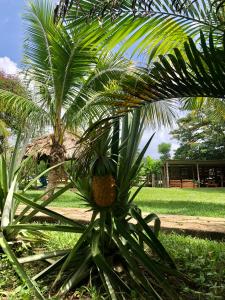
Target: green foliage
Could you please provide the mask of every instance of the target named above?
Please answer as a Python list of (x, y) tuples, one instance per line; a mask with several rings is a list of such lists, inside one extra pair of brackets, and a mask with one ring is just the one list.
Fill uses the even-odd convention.
[[(204, 102), (206, 98), (217, 98), (224, 99), (224, 89), (223, 85), (224, 79), (224, 45), (218, 43), (218, 36), (213, 33), (211, 31), (208, 35), (204, 35), (201, 31), (198, 45), (191, 37), (183, 44), (183, 51), (174, 47), (172, 54), (158, 56), (159, 61), (155, 61), (147, 68), (139, 68), (139, 77), (134, 79), (128, 76), (123, 83), (124, 90), (129, 92), (136, 100), (143, 101), (140, 103), (151, 103), (160, 100), (165, 103), (172, 105), (174, 99), (181, 99), (185, 108), (194, 101), (198, 102), (202, 98)], [(222, 31), (219, 37), (224, 37)], [(215, 104), (219, 101), (214, 100)]]
[(0, 267), (1, 275), (2, 275), (0, 279), (0, 298), (3, 299), (5, 298), (11, 300), (15, 299), (22, 300), (30, 300), (33, 296), (33, 295), (24, 285), (20, 286), (20, 282), (13, 269), (6, 255), (1, 253), (0, 256)]
[[(101, 175), (109, 172), (115, 176), (117, 188), (117, 196), (115, 202), (109, 207), (102, 208), (97, 206), (91, 198), (90, 192), (91, 188), (87, 188), (89, 192), (86, 192), (83, 187), (78, 186), (78, 190), (93, 209), (93, 220), (78, 241), (62, 266), (53, 286), (62, 281), (63, 275), (75, 258), (80, 256), (84, 259), (77, 261), (77, 269), (73, 271), (73, 274), (60, 286), (59, 295), (65, 294), (73, 287), (79, 286), (79, 283), (89, 274), (91, 265), (95, 276), (99, 276), (104, 287), (103, 291), (109, 295), (113, 299), (122, 299), (119, 293), (129, 296), (129, 287), (145, 294), (145, 290), (157, 297), (155, 289), (151, 286), (148, 278), (143, 276), (140, 271), (136, 266), (135, 257), (139, 257), (139, 263), (145, 265), (146, 270), (162, 287), (168, 297), (172, 297), (173, 292), (169, 286), (165, 281), (158, 265), (159, 270), (156, 269), (154, 261), (146, 256), (144, 249), (140, 246), (144, 242), (151, 248), (153, 248), (157, 255), (171, 267), (175, 271), (173, 263), (152, 231), (146, 224), (150, 221), (154, 220), (156, 233), (159, 228), (158, 217), (149, 216), (149, 219), (142, 219), (139, 210), (132, 208), (132, 203), (134, 199), (135, 195), (129, 196), (132, 180), (138, 171), (140, 165), (144, 154), (151, 140), (150, 139), (143, 151), (136, 157), (136, 153), (144, 124), (144, 120), (141, 117), (140, 111), (136, 110), (133, 114), (124, 116), (121, 122), (122, 126), (119, 131), (119, 121), (114, 121), (114, 129), (111, 136), (109, 131), (104, 132), (104, 139), (90, 140), (92, 147), (87, 159), (84, 153), (82, 153), (85, 163), (91, 166), (90, 161), (94, 160), (94, 175), (99, 173), (97, 169), (103, 165), (96, 163), (96, 159), (104, 160), (105, 170)], [(118, 273), (113, 269), (114, 254), (122, 266), (123, 272), (126, 279), (122, 282)], [(111, 158), (117, 159), (117, 163), (110, 171), (105, 163)], [(128, 216), (134, 217), (137, 221), (137, 227), (133, 226), (131, 228), (127, 221)], [(92, 168), (85, 167), (81, 169), (87, 171), (82, 173), (87, 176), (93, 176)], [(127, 242), (126, 248), (120, 237), (123, 237)], [(135, 237), (136, 234), (142, 241), (140, 245)], [(95, 220), (97, 212), (100, 212), (100, 217)], [(112, 261), (109, 260), (109, 253), (112, 257)], [(87, 134), (89, 139), (93, 133)], [(84, 247), (88, 248), (84, 254)], [(168, 267), (167, 272), (172, 272)], [(126, 269), (130, 271), (124, 273)], [(96, 275), (96, 266), (98, 270)]]
[[(83, 124), (89, 122), (89, 120), (95, 121), (100, 114), (109, 114), (109, 108), (105, 108), (103, 99), (98, 100), (95, 94), (103, 90), (113, 80), (118, 81), (127, 72), (129, 72), (130, 62), (118, 56), (114, 56), (106, 51), (103, 55), (97, 48), (101, 33), (88, 24), (82, 23), (68, 30), (64, 23), (54, 24), (53, 16), (54, 8), (50, 0), (46, 1), (40, 0), (33, 3), (31, 2), (25, 15), (27, 40), (24, 46), (25, 58), (25, 65), (28, 70), (30, 78), (36, 83), (35, 87), (43, 105), (49, 115), (50, 122), (53, 128), (56, 141), (62, 144), (63, 134), (64, 130), (69, 128), (76, 131), (82, 120)], [(96, 35), (96, 40), (87, 45), (86, 39), (90, 33)]]
[(47, 250), (52, 251), (54, 251), (64, 249), (69, 249), (73, 247), (77, 242), (80, 236), (81, 235), (77, 233), (77, 234), (66, 232), (61, 232), (60, 234), (57, 232), (52, 231), (46, 233), (47, 237), (47, 238), (45, 241), (45, 243)]
[(147, 173), (152, 174), (157, 174), (161, 173), (161, 169), (162, 165), (161, 161), (153, 159), (149, 156), (147, 156), (144, 161), (144, 168), (145, 168)]
[[(223, 27), (223, 10), (220, 8), (216, 15), (216, 7), (215, 3), (209, 0), (183, 1), (172, 1), (168, 0), (158, 1), (134, 1), (128, 0), (111, 2), (98, 0), (90, 1), (69, 1), (74, 4), (69, 10), (66, 19), (71, 27), (85, 20), (90, 22), (93, 20), (93, 27), (97, 23), (102, 33), (102, 39), (107, 41), (107, 47), (114, 47), (121, 42), (121, 51), (125, 51), (131, 47), (133, 55), (142, 52), (150, 54), (150, 60), (154, 57), (160, 54), (164, 55), (169, 52), (175, 47), (182, 49), (183, 44), (187, 39), (189, 35), (198, 40), (200, 29), (208, 33), (212, 28), (219, 36)], [(65, 7), (61, 5), (61, 11), (65, 12)], [(67, 2), (62, 0), (61, 4)], [(98, 20), (99, 24), (95, 21)]]
[[(4, 99), (3, 100), (0, 96), (0, 153), (6, 153), (7, 148), (8, 144), (7, 142), (7, 138), (12, 132), (16, 134), (21, 126), (21, 116), (20, 116), (16, 113), (13, 115), (8, 112), (5, 108)], [(3, 91), (2, 90), (14, 93), (20, 96), (26, 96), (27, 92), (25, 88), (22, 84), (18, 77), (14, 76), (7, 75), (1, 72), (0, 73), (0, 91)]]
[(162, 143), (158, 145), (158, 150), (159, 154), (161, 154), (160, 158), (163, 162), (164, 161), (170, 158), (171, 157), (170, 153), (171, 149), (171, 144), (167, 143)]
[[(63, 133), (66, 128), (76, 128), (81, 119), (89, 120), (105, 112), (105, 106), (91, 106), (91, 115), (86, 109), (98, 98), (98, 103), (103, 104), (104, 97), (112, 103), (111, 99), (129, 99), (125, 104), (135, 105), (176, 98), (201, 96), (224, 97), (224, 59), (224, 49), (220, 33), (222, 25), (211, 3), (189, 4), (185, 9), (179, 8), (179, 16), (170, 1), (153, 1), (149, 9), (159, 9), (151, 12), (150, 17), (135, 19), (131, 27), (130, 23), (137, 5), (146, 13), (146, 5), (133, 0), (132, 13), (129, 14), (130, 1), (126, 2), (128, 9), (122, 19), (118, 18), (113, 26), (109, 14), (104, 21), (108, 32), (103, 34), (95, 22), (91, 26), (80, 22), (83, 18), (75, 6), (76, 21), (77, 26), (73, 28), (74, 5), (67, 19), (68, 23), (60, 22), (54, 25), (53, 8), (49, 1), (38, 1), (31, 3), (26, 15), (27, 25), (27, 42), (25, 46), (25, 63), (30, 73), (30, 78), (38, 84), (39, 97), (53, 127), (56, 142), (62, 143)], [(143, 219), (139, 209), (133, 205), (133, 201), (139, 190), (130, 196), (131, 187), (151, 138), (137, 157), (136, 153), (144, 122), (139, 109), (131, 116), (125, 115), (122, 119), (121, 130), (116, 120), (114, 124), (114, 130), (106, 141), (107, 148), (103, 147), (104, 161), (92, 144), (89, 158), (92, 162), (93, 172), (86, 166), (84, 170), (87, 177), (81, 189), (82, 180), (76, 182), (81, 195), (93, 209), (92, 222), (87, 226), (83, 226), (46, 208), (49, 203), (66, 190), (69, 186), (59, 191), (45, 203), (37, 204), (38, 198), (31, 201), (22, 193), (14, 193), (17, 179), (14, 175), (9, 179), (10, 184), (2, 200), (4, 222), (0, 240), (2, 247), (21, 278), (39, 299), (43, 298), (34, 281), (57, 271), (58, 275), (51, 287), (55, 288), (59, 286), (58, 296), (64, 296), (71, 288), (79, 286), (93, 274), (93, 284), (101, 282), (101, 290), (113, 299), (123, 299), (131, 296), (131, 291), (135, 291), (144, 298), (151, 297), (160, 299), (158, 289), (162, 290), (167, 299), (176, 299), (177, 295), (171, 287), (168, 278), (173, 275), (182, 277), (177, 271), (172, 260), (157, 237), (160, 223), (159, 219), (152, 214)], [(82, 233), (78, 240), (71, 250), (60, 255), (56, 252), (57, 260), (30, 280), (5, 238), (12, 231), (17, 232), (28, 229), (35, 234), (38, 230)], [(171, 43), (176, 47), (173, 55), (159, 56), (159, 61), (148, 69), (139, 68), (135, 75), (127, 76), (123, 79), (119, 93), (113, 94), (109, 80), (121, 78), (127, 67), (127, 61), (123, 66), (122, 71), (118, 71), (118, 65), (122, 60), (110, 60), (109, 73), (101, 63), (102, 57), (98, 55), (98, 50), (107, 40), (109, 47), (114, 48), (118, 42), (127, 37), (122, 52), (139, 40), (139, 48), (142, 52), (149, 44), (150, 61), (155, 54), (171, 52)], [(92, 175), (103, 175), (109, 173), (115, 177), (117, 187), (116, 200), (112, 206), (102, 209), (93, 204), (90, 184)], [(11, 113), (13, 107), (12, 103), (20, 103), (20, 112), (34, 112), (38, 115), (41, 109), (33, 103), (27, 103), (27, 99), (0, 89), (1, 105)], [(39, 211), (67, 225), (30, 225), (26, 222)], [(11, 224), (13, 220), (14, 204), (15, 199), (27, 205), (15, 224)], [(203, 31), (214, 28), (214, 36), (210, 33), (209, 39), (205, 38)], [(193, 36), (184, 45), (180, 48), (180, 41), (187, 40), (187, 33)], [(196, 46), (193, 41), (201, 37), (201, 47)], [(154, 221), (154, 231), (147, 226), (148, 221)], [(80, 1), (86, 4), (86, 11), (90, 11), (90, 1)], [(122, 279), (117, 267), (118, 260), (122, 267)], [(137, 224), (128, 223), (131, 216), (136, 220)], [(145, 252), (145, 243), (154, 257)], [(50, 253), (44, 253), (38, 258), (48, 257)], [(141, 272), (137, 266), (144, 268), (146, 273)], [(29, 215), (25, 216), (28, 209), (32, 209)], [(106, 95), (104, 88), (110, 85)], [(157, 120), (161, 115), (154, 113)], [(199, 37), (199, 27), (203, 30)], [(28, 259), (38, 260), (36, 256)], [(93, 161), (93, 152), (97, 158)], [(4, 182), (1, 188), (4, 194)], [(70, 32), (65, 25), (70, 26)]]
[(149, 185), (149, 182), (151, 182), (153, 177), (161, 174), (162, 170), (162, 164), (161, 160), (157, 160), (153, 159), (149, 156), (146, 156), (143, 160), (140, 169), (136, 178), (137, 184), (140, 184), (141, 182), (145, 182), (145, 184)]
[(171, 255), (175, 260), (179, 269), (185, 271), (193, 281), (194, 286), (184, 286), (182, 290), (181, 294), (184, 299), (190, 299), (191, 296), (194, 299), (223, 299), (225, 288), (225, 268), (224, 259), (225, 247), (224, 243), (196, 238), (194, 238), (187, 236), (186, 237), (174, 233), (169, 235), (165, 234), (160, 234), (160, 239)]
[(0, 89), (15, 93), (16, 94), (21, 96), (25, 96), (27, 95), (27, 91), (20, 80), (19, 81), (18, 76), (13, 75), (9, 75), (2, 72), (0, 72)]
[(186, 117), (181, 118), (178, 122), (178, 128), (172, 132), (173, 136), (180, 142), (180, 146), (176, 150), (174, 155), (175, 159), (209, 160), (218, 159), (225, 159), (224, 149), (225, 139), (224, 129), (225, 127), (225, 123), (224, 119), (222, 115), (223, 111), (220, 110), (221, 117), (214, 117), (215, 109), (216, 108), (212, 108), (204, 106), (201, 110), (194, 112), (189, 113)]
[[(18, 182), (18, 175), (26, 161), (23, 162), (18, 169), (15, 168), (17, 147), (16, 146), (9, 167), (3, 155), (0, 155), (0, 207), (1, 211), (0, 236), (0, 245), (2, 250), (5, 254), (20, 278), (35, 296), (38, 299), (44, 299), (34, 280), (28, 276), (15, 254), (14, 250), (9, 243), (9, 241), (14, 241), (19, 235), (21, 242), (24, 238), (25, 241), (32, 241), (38, 238), (39, 240), (43, 238), (42, 234), (38, 231), (41, 226), (26, 224), (39, 210), (49, 215), (55, 217), (62, 221), (74, 225), (76, 228), (76, 222), (75, 222), (64, 217), (45, 208), (45, 206), (55, 199), (58, 196), (69, 188), (71, 184), (57, 192), (46, 201), (42, 201), (41, 205), (33, 203), (43, 197), (34, 198), (32, 202), (26, 199), (24, 192), (30, 185), (48, 170), (44, 171), (25, 187), (24, 191), (16, 193)], [(18, 217), (16, 215), (16, 211), (18, 204), (22, 200), (26, 205)], [(68, 228), (64, 226), (64, 227), (57, 226), (53, 230), (66, 232)], [(82, 232), (82, 225), (78, 225), (75, 231)], [(40, 228), (45, 231), (46, 227), (43, 226)], [(53, 228), (48, 226), (47, 229), (50, 230)], [(28, 215), (25, 215), (28, 211)]]
[[(89, 186), (88, 190), (91, 191), (91, 177), (93, 174), (93, 165), (94, 167), (94, 175), (99, 174), (102, 176), (108, 174), (112, 174), (116, 181), (117, 192), (115, 201), (112, 208), (115, 214), (126, 215), (129, 209), (129, 204), (134, 200), (130, 196), (130, 190), (137, 175), (141, 167), (143, 157), (150, 143), (153, 135), (149, 140), (141, 152), (138, 154), (138, 147), (145, 125), (146, 112), (144, 112), (140, 109), (137, 109), (132, 112), (123, 116), (120, 120), (116, 119), (111, 121), (113, 130), (110, 130), (110, 124), (107, 122), (103, 128), (87, 131), (86, 138), (90, 145), (90, 147), (77, 160), (76, 167), (82, 172), (78, 172), (77, 176), (81, 177), (88, 177), (83, 183), (89, 182)], [(87, 193), (82, 197), (86, 198), (88, 203), (92, 202), (92, 195)], [(96, 207), (94, 208), (98, 210), (100, 208)]]

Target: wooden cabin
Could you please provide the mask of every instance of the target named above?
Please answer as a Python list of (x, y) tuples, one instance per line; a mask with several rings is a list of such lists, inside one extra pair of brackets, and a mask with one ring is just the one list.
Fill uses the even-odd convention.
[(199, 160), (168, 160), (164, 163), (162, 172), (164, 180), (164, 186), (167, 187), (191, 188), (206, 187), (225, 187), (225, 160), (205, 160), (207, 161)]

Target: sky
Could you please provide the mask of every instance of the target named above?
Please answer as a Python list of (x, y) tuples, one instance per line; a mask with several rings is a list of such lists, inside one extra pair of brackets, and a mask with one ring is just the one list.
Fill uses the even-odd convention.
[[(20, 67), (22, 58), (22, 51), (24, 36), (24, 25), (22, 19), (22, 15), (24, 11), (25, 0), (0, 0), (0, 35), (1, 39), (0, 46), (0, 69), (9, 74), (16, 74), (16, 73)], [(178, 141), (174, 140), (169, 133), (173, 128), (162, 128), (157, 130), (148, 150), (146, 154), (158, 159), (159, 155), (157, 149), (159, 144), (163, 142), (171, 143), (172, 147), (172, 155), (174, 150), (179, 146)], [(144, 132), (143, 137), (141, 141), (140, 147), (141, 149), (148, 140), (154, 131), (149, 126)], [(57, 0), (53, 0), (54, 2)]]

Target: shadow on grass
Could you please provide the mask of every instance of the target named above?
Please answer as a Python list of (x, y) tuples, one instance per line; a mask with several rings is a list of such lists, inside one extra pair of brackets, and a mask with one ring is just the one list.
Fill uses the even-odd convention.
[(138, 200), (138, 198), (135, 202), (143, 211), (150, 212), (166, 214), (174, 214), (198, 216), (225, 217), (225, 204), (213, 203), (194, 202), (188, 201), (177, 201), (171, 200), (173, 201), (158, 200), (154, 201), (148, 200)]

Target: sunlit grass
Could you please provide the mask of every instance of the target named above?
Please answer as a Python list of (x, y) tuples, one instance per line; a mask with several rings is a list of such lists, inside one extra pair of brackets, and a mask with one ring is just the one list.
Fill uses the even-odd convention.
[[(135, 202), (143, 211), (152, 212), (159, 214), (169, 214), (186, 215), (197, 216), (220, 217), (225, 217), (225, 188), (211, 188), (189, 189), (180, 189), (172, 188), (168, 189), (162, 188), (148, 188), (146, 187), (141, 190), (136, 199)], [(86, 203), (79, 198), (73, 191), (68, 191), (52, 202), (51, 206), (60, 207), (86, 207)], [(28, 196), (32, 198), (44, 192), (42, 191), (29, 191)]]
[(61, 232), (61, 233), (51, 231), (51, 232), (46, 233), (48, 238), (46, 240), (45, 245), (48, 250), (53, 251), (63, 249), (70, 249), (74, 247), (80, 236), (80, 234), (76, 233)]
[(136, 203), (141, 207), (143, 211), (152, 211), (159, 214), (169, 214), (186, 215), (197, 216), (220, 217), (225, 217), (225, 188), (211, 188), (189, 189), (169, 188), (171, 189), (159, 188), (143, 188), (138, 195), (136, 199)]

